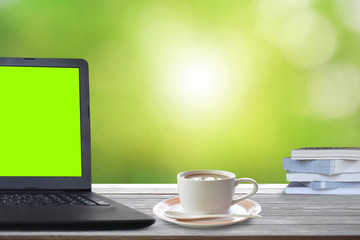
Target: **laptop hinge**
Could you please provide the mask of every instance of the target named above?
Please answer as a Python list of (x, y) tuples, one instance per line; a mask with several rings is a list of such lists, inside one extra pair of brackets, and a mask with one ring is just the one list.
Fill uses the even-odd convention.
[(26, 187), (22, 190), (33, 191), (37, 191), (35, 190), (42, 191), (40, 190), (50, 191), (48, 190), (53, 191), (57, 191), (70, 192), (85, 191), (92, 191), (88, 189), (40, 189), (36, 187)]
[(83, 192), (86, 191), (84, 192), (88, 191), (92, 191), (88, 189), (65, 189), (61, 191), (68, 192)]

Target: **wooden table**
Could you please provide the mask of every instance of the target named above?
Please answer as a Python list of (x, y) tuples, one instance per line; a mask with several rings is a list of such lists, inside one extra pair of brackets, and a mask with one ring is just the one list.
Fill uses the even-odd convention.
[[(138, 230), (86, 231), (0, 231), (0, 238), (13, 239), (137, 239), (301, 239), (360, 239), (360, 196), (353, 195), (349, 196), (321, 195), (284, 195), (285, 184), (260, 184), (259, 192), (252, 198), (262, 206), (261, 219), (254, 219), (230, 226), (211, 229), (193, 229), (172, 224), (157, 218), (155, 224), (147, 228)], [(177, 186), (173, 184), (93, 184), (93, 190), (117, 201), (151, 215), (153, 206), (160, 201), (177, 196)], [(242, 184), (237, 187), (236, 192), (241, 193), (247, 192), (251, 185)]]

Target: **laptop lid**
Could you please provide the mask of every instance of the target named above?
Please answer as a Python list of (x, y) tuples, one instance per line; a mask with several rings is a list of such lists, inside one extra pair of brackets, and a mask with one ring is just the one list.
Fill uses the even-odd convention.
[(91, 190), (90, 124), (89, 111), (89, 90), (88, 65), (86, 61), (81, 59), (56, 59), (34, 58), (0, 58), (0, 189), (13, 189), (32, 190), (36, 189), (63, 190), (67, 189), (80, 190)]

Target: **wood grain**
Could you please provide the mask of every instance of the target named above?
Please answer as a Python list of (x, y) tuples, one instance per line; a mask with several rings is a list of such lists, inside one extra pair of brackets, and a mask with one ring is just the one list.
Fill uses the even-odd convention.
[[(230, 226), (211, 229), (193, 229), (172, 224), (159, 219), (150, 227), (138, 230), (106, 231), (0, 231), (0, 239), (130, 239), (134, 240), (153, 239), (197, 239), (249, 239), (253, 240), (268, 239), (360, 239), (360, 196), (354, 195), (343, 196), (333, 195), (284, 195), (285, 184), (260, 184), (259, 192), (252, 199), (256, 201), (262, 206), (261, 219), (254, 219)], [(160, 201), (170, 198), (177, 197), (177, 186), (173, 184), (93, 184), (93, 190), (123, 204), (154, 216), (152, 212), (153, 206)], [(236, 189), (236, 193), (240, 195), (250, 190), (251, 185), (243, 184)]]

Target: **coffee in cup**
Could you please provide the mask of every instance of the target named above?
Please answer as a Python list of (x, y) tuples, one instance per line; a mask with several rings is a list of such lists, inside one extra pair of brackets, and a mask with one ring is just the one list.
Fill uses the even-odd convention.
[[(198, 214), (218, 214), (227, 213), (232, 205), (252, 196), (257, 192), (258, 186), (255, 180), (248, 178), (241, 178), (237, 179), (234, 173), (218, 170), (196, 170), (192, 171), (188, 171), (177, 174), (178, 190), (181, 204), (185, 213)], [(235, 187), (242, 182), (248, 182), (252, 183), (254, 187), (251, 192), (234, 200)]]
[(201, 181), (211, 181), (220, 180), (228, 178), (227, 176), (219, 174), (207, 173), (196, 173), (194, 174), (190, 174), (183, 177), (186, 179), (191, 179)]

